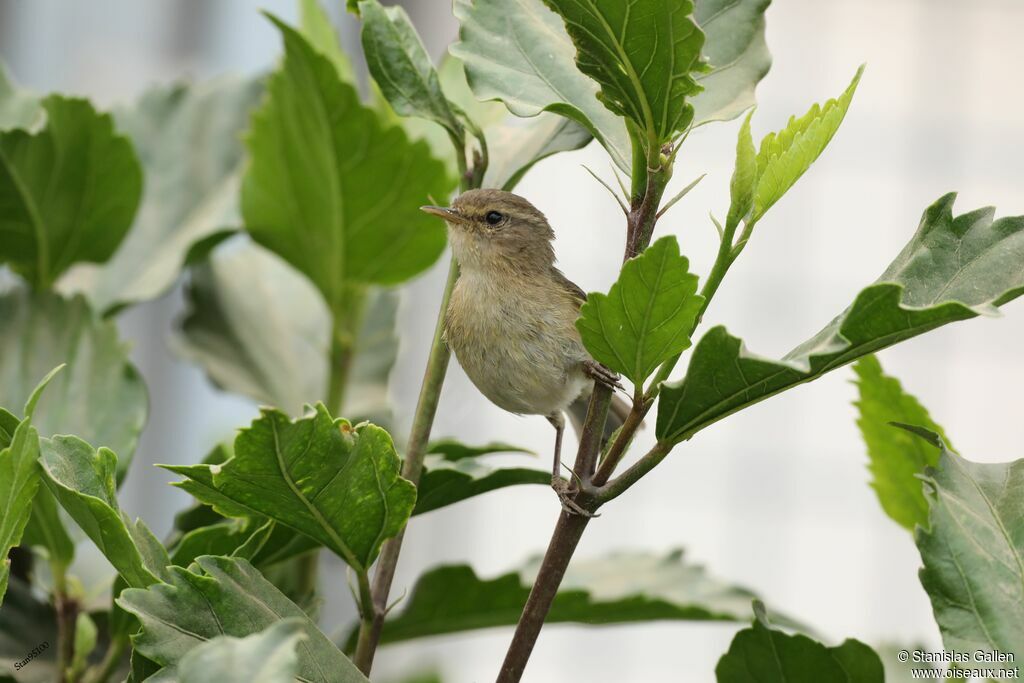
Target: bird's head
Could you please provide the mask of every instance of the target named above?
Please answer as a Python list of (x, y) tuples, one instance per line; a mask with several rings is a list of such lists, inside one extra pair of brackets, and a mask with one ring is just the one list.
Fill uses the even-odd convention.
[(453, 253), (463, 269), (510, 269), (525, 271), (549, 268), (554, 262), (554, 252), (551, 244), (554, 234), (544, 215), (527, 200), (513, 193), (489, 189), (468, 190), (456, 198), (450, 207), (426, 206), (420, 208), (424, 211), (447, 221)]

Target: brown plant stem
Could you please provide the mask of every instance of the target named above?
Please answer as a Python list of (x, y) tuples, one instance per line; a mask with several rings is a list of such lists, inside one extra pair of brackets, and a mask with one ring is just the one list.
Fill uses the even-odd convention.
[(615, 439), (609, 448), (591, 482), (596, 487), (602, 487), (607, 483), (624, 455), (627, 448), (647, 413), (652, 402), (641, 400), (640, 402), (634, 401), (633, 407), (627, 416)]
[[(590, 520), (589, 516), (563, 510), (560, 515), (497, 679), (497, 683), (517, 683), (521, 678), (540, 632), (574, 552)], [(599, 456), (604, 427), (610, 402), (610, 388), (595, 385), (580, 441), (575, 468), (579, 480), (579, 489), (572, 499), (577, 506), (590, 513), (594, 513), (603, 501), (599, 496), (601, 490), (593, 485), (598, 477), (605, 481), (621, 458), (646, 412), (643, 397), (638, 396), (628, 417), (595, 477), (591, 474)], [(649, 144), (644, 150), (633, 134), (633, 194), (627, 218), (627, 233), (623, 261), (638, 255), (650, 244), (658, 218), (659, 205), (672, 172), (671, 150), (661, 150)]]
[(67, 594), (66, 576), (64, 567), (56, 563), (51, 563), (54, 583), (53, 594), (57, 625), (57, 669), (60, 683), (65, 683), (68, 679), (68, 671), (74, 656), (74, 638), (79, 606), (78, 602)]
[(562, 510), (539, 571), (501, 668), (495, 683), (517, 683), (521, 678), (547, 615), (574, 552), (591, 518)]
[[(452, 290), (459, 275), (458, 263), (453, 258), (450, 263), (448, 276), (439, 311), (428, 361), (403, 462), (402, 476), (417, 485), (422, 472), (424, 458), (450, 358), (450, 351), (443, 340), (444, 320)], [(372, 599), (366, 606), (372, 609), (371, 619), (361, 622), (357, 646), (357, 664), (368, 676), (381, 635), (388, 607), (387, 603), (397, 567), (405, 532), (404, 526), (399, 533), (384, 544), (378, 560), (371, 591)], [(360, 653), (365, 664), (365, 670), (359, 663)]]
[[(497, 679), (497, 683), (515, 683), (520, 680), (540, 632), (574, 552), (591, 517), (583, 514), (562, 510), (540, 568), (524, 608)], [(602, 384), (595, 384), (582, 432), (574, 470), (581, 480), (578, 491), (573, 497), (573, 503), (592, 514), (597, 508), (597, 499), (592, 495), (589, 484), (590, 474), (600, 450), (604, 427), (611, 400), (611, 388)]]
[[(443, 338), (445, 318), (451, 294), (459, 276), (459, 266), (453, 256), (450, 261), (448, 274), (437, 317), (432, 343), (403, 462), (402, 476), (417, 486), (422, 472), (424, 459), (440, 396), (450, 359), (450, 351)], [(371, 590), (372, 619), (361, 622), (357, 645), (357, 651), (362, 646), (366, 667), (363, 673), (369, 674), (388, 610), (388, 602), (407, 526), (403, 527), (397, 535), (385, 542), (377, 562)], [(472, 152), (472, 165), (467, 162), (467, 147), (464, 135), (449, 134), (455, 153), (459, 174), (461, 191), (480, 188), (489, 162), (489, 155), (485, 135), (467, 116), (465, 122), (480, 147)]]

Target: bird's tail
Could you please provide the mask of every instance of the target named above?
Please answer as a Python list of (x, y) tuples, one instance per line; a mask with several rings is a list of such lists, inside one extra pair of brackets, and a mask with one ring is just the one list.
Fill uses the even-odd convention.
[[(630, 411), (630, 405), (621, 397), (613, 392), (609, 411), (605, 426), (604, 441), (608, 440), (611, 436), (624, 422)], [(577, 398), (569, 407), (567, 412), (578, 438), (582, 432), (582, 428), (589, 406), (589, 392)]]

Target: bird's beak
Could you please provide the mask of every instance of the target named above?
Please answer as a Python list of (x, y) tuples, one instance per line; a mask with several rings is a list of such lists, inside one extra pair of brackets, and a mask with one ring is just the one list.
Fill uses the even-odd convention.
[(440, 217), (451, 222), (462, 222), (463, 220), (461, 215), (455, 210), (451, 208), (430, 205), (420, 206), (420, 210), (432, 215)]

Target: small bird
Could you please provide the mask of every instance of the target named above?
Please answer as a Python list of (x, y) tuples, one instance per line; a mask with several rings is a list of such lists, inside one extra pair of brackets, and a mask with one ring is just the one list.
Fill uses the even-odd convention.
[[(544, 415), (556, 430), (551, 484), (567, 510), (582, 513), (568, 498), (571, 485), (560, 477), (560, 453), (565, 421), (563, 415), (567, 409), (577, 430), (585, 417), (593, 380), (621, 389), (617, 375), (587, 353), (575, 324), (587, 295), (556, 268), (552, 241), (555, 235), (543, 213), (522, 197), (509, 192), (487, 189), (465, 191), (449, 207), (425, 206), (420, 209), (444, 219), (449, 226), (450, 244), (462, 271), (452, 293), (446, 313), (445, 339), (467, 376), (492, 403), (513, 414)], [(618, 396), (614, 396), (605, 434), (621, 425), (630, 409)]]

